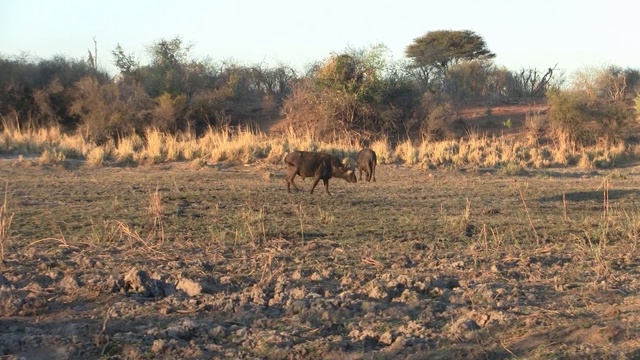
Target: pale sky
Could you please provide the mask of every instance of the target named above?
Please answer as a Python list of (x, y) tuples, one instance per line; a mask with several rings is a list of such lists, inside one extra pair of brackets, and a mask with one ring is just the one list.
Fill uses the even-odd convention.
[(322, 0), (318, 1), (290, 0), (186, 0), (180, 1), (152, 0), (0, 0), (0, 53), (7, 56), (26, 52), (37, 58), (49, 58), (54, 55), (86, 59), (88, 49), (93, 49), (93, 36), (98, 40), (98, 65), (115, 74), (111, 52), (119, 42), (127, 53), (133, 53), (143, 64), (148, 60), (145, 47), (162, 38), (169, 39), (179, 36), (187, 43), (195, 44), (191, 55), (197, 59), (208, 57), (216, 61), (231, 60), (247, 65), (262, 63), (269, 65), (287, 64), (299, 69), (312, 62), (325, 59), (333, 52), (340, 52), (348, 48), (366, 48), (379, 43), (386, 45), (395, 59), (403, 59), (405, 48), (416, 38), (434, 30), (472, 30), (484, 38), (490, 50), (496, 53), (495, 64), (514, 70), (531, 67), (543, 70), (556, 64), (569, 75), (575, 71), (589, 67), (614, 65), (640, 69), (640, 2), (633, 0), (594, 1), (590, 0), (400, 0), (390, 1), (368, 0)]

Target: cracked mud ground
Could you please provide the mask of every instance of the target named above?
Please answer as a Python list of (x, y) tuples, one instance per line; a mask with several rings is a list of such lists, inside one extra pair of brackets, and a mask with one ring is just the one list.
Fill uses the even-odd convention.
[(132, 168), (47, 167), (4, 159), (0, 164), (1, 178), (7, 182), (5, 222), (13, 214), (4, 247), (4, 261), (0, 269), (0, 356), (4, 359), (162, 359), (166, 358), (329, 359), (516, 359), (619, 359), (640, 357), (640, 306), (637, 239), (640, 228), (638, 167), (604, 171), (552, 170), (531, 171), (527, 176), (504, 176), (492, 171), (431, 171), (392, 165), (378, 166), (378, 182), (349, 184), (338, 178), (330, 181), (333, 197), (321, 192), (309, 195), (310, 180), (296, 179), (302, 192), (286, 194), (283, 166), (265, 165), (191, 168), (183, 163)]

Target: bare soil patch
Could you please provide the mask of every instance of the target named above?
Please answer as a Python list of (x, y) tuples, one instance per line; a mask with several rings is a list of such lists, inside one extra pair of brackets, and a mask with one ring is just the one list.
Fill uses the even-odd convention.
[[(0, 271), (0, 356), (7, 359), (165, 358), (368, 359), (481, 359), (520, 358), (615, 359), (640, 357), (640, 307), (637, 238), (640, 227), (640, 168), (634, 167), (609, 171), (585, 172), (569, 169), (553, 169), (531, 172), (524, 176), (503, 176), (493, 171), (430, 171), (395, 165), (378, 165), (376, 183), (331, 180), (332, 197), (320, 192), (286, 194), (283, 167), (264, 165), (192, 168), (180, 163), (136, 168), (107, 168), (30, 166), (28, 161), (0, 161), (1, 179), (8, 181), (7, 209), (14, 214)], [(308, 190), (312, 182), (298, 180), (299, 188)]]
[(468, 101), (463, 104), (458, 112), (458, 116), (468, 127), (489, 135), (514, 135), (522, 133), (522, 129), (524, 125), (527, 115), (544, 114), (548, 110), (548, 106), (546, 98), (535, 98), (531, 99), (525, 98), (517, 101), (507, 102), (493, 102), (486, 100)]

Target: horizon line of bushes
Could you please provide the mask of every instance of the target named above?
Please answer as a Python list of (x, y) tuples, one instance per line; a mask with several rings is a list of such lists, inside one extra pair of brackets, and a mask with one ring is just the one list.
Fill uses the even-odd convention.
[[(262, 123), (285, 119), (292, 132), (326, 141), (345, 137), (362, 144), (384, 138), (393, 141), (440, 141), (462, 136), (470, 130), (460, 121), (459, 108), (468, 99), (484, 99), (489, 114), (492, 105), (527, 97), (548, 98), (549, 110), (545, 115), (547, 124), (539, 128), (541, 141), (558, 141), (565, 136), (578, 146), (590, 146), (601, 141), (613, 143), (628, 138), (640, 101), (637, 95), (640, 84), (640, 71), (612, 66), (575, 73), (570, 86), (551, 68), (544, 72), (533, 69), (514, 71), (497, 67), (492, 61), (493, 54), (485, 50), (485, 57), (456, 55), (429, 63), (389, 60), (385, 45), (376, 45), (363, 49), (349, 49), (312, 64), (302, 73), (284, 65), (271, 67), (194, 59), (190, 57), (191, 46), (177, 38), (157, 41), (148, 48), (151, 58), (148, 64), (142, 64), (118, 45), (111, 53), (120, 74), (113, 77), (98, 68), (90, 52), (89, 60), (71, 59), (60, 56), (36, 61), (25, 57), (0, 57), (0, 112), (2, 129), (38, 129), (58, 126), (63, 132), (78, 134), (88, 141), (103, 144), (136, 134), (144, 137), (149, 128), (173, 135), (183, 133), (204, 134), (211, 128), (221, 129), (231, 126), (257, 126)], [(419, 42), (429, 38), (418, 38), (411, 48), (430, 45)], [(465, 36), (477, 43), (477, 34), (461, 32)], [(453, 36), (446, 32), (436, 32), (435, 36)]]

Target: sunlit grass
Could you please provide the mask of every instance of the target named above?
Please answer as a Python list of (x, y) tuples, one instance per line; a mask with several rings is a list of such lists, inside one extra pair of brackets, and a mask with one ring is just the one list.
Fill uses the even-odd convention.
[[(154, 129), (147, 130), (142, 136), (134, 134), (98, 145), (77, 134), (66, 134), (56, 127), (39, 129), (17, 129), (5, 128), (0, 134), (0, 153), (15, 155), (38, 155), (42, 157), (40, 163), (59, 163), (69, 159), (83, 159), (91, 166), (114, 165), (140, 165), (182, 161), (202, 163), (231, 162), (241, 164), (249, 164), (262, 161), (272, 164), (281, 164), (285, 155), (292, 150), (326, 151), (342, 158), (354, 159), (360, 147), (353, 139), (342, 138), (332, 142), (319, 141), (312, 134), (290, 131), (281, 135), (269, 135), (248, 127), (210, 128), (198, 137), (193, 133), (168, 134)], [(423, 167), (472, 167), (501, 168), (505, 166), (538, 169), (553, 166), (577, 166), (582, 169), (611, 168), (635, 158), (640, 154), (639, 148), (622, 142), (608, 146), (601, 144), (580, 149), (564, 137), (543, 146), (531, 139), (470, 133), (465, 139), (413, 142), (408, 140), (393, 145), (385, 138), (372, 142), (370, 146), (376, 153), (379, 165), (395, 163)]]

